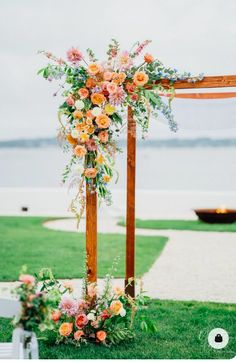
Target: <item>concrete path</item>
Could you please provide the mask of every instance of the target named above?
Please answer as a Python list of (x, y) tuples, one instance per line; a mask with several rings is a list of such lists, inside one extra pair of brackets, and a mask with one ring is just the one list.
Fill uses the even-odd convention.
[[(220, 302), (236, 303), (236, 233), (203, 232), (163, 230), (136, 229), (136, 235), (149, 235), (156, 236), (160, 235), (167, 236), (169, 240), (161, 255), (153, 265), (149, 271), (143, 277), (144, 287), (150, 297), (163, 299), (186, 300), (211, 301)], [(108, 220), (101, 219), (98, 223), (99, 227), (99, 232), (114, 233), (125, 233), (125, 228), (121, 227), (117, 225), (117, 219), (112, 218)], [(59, 220), (47, 222), (46, 227), (58, 230), (76, 231), (76, 225), (75, 220), (70, 219), (66, 220)], [(85, 222), (82, 220), (79, 231), (85, 232)]]
[[(236, 303), (236, 233), (205, 232), (160, 230), (136, 229), (136, 235), (168, 236), (169, 240), (161, 255), (156, 261), (148, 272), (143, 277), (144, 288), (149, 296), (153, 298), (179, 300), (211, 301), (216, 302)], [(115, 218), (98, 220), (99, 232), (104, 233), (125, 233), (125, 228), (118, 226)], [(76, 231), (76, 222), (72, 219), (65, 219), (46, 222), (44, 226), (51, 229), (57, 230)], [(9, 289), (15, 284), (7, 283), (0, 283), (0, 289), (5, 288), (0, 294), (9, 295)], [(81, 284), (81, 280), (72, 280), (73, 284), (80, 289)], [(114, 283), (119, 286), (123, 286), (123, 279), (116, 279)], [(82, 219), (79, 232), (84, 232), (85, 228), (85, 223)], [(101, 279), (98, 284), (101, 285), (102, 281)]]

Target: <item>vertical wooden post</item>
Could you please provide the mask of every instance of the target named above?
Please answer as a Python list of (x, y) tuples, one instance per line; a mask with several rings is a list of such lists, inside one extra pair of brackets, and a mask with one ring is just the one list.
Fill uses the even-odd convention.
[(88, 190), (88, 185), (86, 185), (86, 243), (87, 265), (87, 277), (89, 282), (97, 282), (97, 196), (96, 192), (92, 193)]
[(129, 105), (128, 110), (127, 140), (127, 194), (126, 217), (126, 268), (125, 287), (126, 293), (133, 297), (135, 296), (135, 283), (133, 279), (131, 283), (129, 283), (129, 278), (134, 278), (135, 274), (135, 183), (136, 161), (136, 124), (133, 118), (132, 108)]

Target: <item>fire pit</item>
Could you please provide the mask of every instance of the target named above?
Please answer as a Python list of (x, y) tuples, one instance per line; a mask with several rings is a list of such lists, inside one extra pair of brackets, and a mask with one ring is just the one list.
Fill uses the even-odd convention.
[(232, 209), (227, 209), (223, 207), (216, 209), (196, 209), (194, 210), (199, 219), (200, 220), (207, 223), (232, 223), (236, 222), (236, 210)]

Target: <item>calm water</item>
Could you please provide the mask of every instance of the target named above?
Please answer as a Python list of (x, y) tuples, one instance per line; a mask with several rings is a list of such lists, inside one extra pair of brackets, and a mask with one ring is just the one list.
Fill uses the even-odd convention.
[[(236, 147), (219, 147), (213, 148), (207, 147), (199, 148), (146, 148), (139, 148), (137, 152), (137, 187), (144, 189), (169, 190), (195, 190), (236, 191)], [(55, 147), (47, 147), (49, 148), (15, 149), (0, 149), (0, 168), (1, 172), (0, 183), (0, 187), (56, 187), (60, 186), (61, 174), (64, 168), (68, 156), (59, 149)], [(117, 168), (120, 174), (118, 184), (113, 187), (121, 188), (125, 188), (126, 170), (126, 155), (125, 152), (117, 156)]]

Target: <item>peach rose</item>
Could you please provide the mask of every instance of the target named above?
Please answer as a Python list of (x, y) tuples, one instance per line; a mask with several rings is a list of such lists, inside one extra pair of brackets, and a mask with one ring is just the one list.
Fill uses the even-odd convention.
[(97, 63), (93, 63), (89, 64), (87, 71), (90, 75), (95, 75), (101, 71), (101, 66)]
[(92, 78), (88, 78), (86, 81), (86, 87), (88, 88), (92, 88), (96, 86), (96, 83), (94, 79)]
[(73, 113), (73, 118), (76, 119), (81, 119), (83, 117), (83, 113), (79, 110), (75, 110)]
[(119, 300), (116, 300), (112, 301), (112, 302), (110, 306), (110, 310), (111, 310), (113, 314), (118, 315), (119, 315), (122, 309), (123, 309), (123, 305)]
[(76, 156), (81, 158), (84, 157), (87, 152), (86, 148), (85, 147), (81, 145), (77, 145), (74, 149), (74, 153)]
[(97, 332), (96, 335), (97, 339), (101, 342), (105, 341), (106, 337), (107, 337), (107, 333), (105, 331), (101, 330)]
[(113, 73), (109, 71), (105, 71), (107, 72), (104, 72), (103, 77), (104, 80), (106, 81), (110, 81), (112, 79)]
[(82, 88), (78, 90), (78, 95), (79, 93), (80, 98), (84, 99), (88, 97), (89, 96), (89, 92), (87, 88)]
[(59, 329), (59, 334), (64, 337), (65, 337), (69, 336), (72, 332), (73, 328), (73, 323), (69, 323), (65, 322), (63, 323), (62, 323)]
[(74, 334), (74, 339), (78, 341), (79, 340), (80, 340), (83, 335), (84, 337), (84, 332), (81, 330), (77, 330)]
[(114, 73), (113, 76), (113, 82), (115, 82), (117, 84), (122, 84), (124, 81), (126, 77), (126, 74), (122, 72), (120, 73)]
[(72, 145), (74, 146), (77, 145), (77, 140), (75, 138), (74, 139), (70, 133), (68, 136), (67, 134), (67, 138), (66, 136), (68, 142)]
[(35, 278), (31, 275), (25, 274), (21, 274), (19, 277), (19, 281), (25, 284), (30, 285), (34, 285), (35, 281)]
[(87, 124), (86, 123), (84, 120), (83, 122), (77, 123), (75, 127), (76, 130), (81, 132), (82, 131), (85, 129), (86, 129)]
[(144, 55), (144, 61), (147, 63), (152, 63), (154, 60), (154, 58), (151, 54), (147, 53)]
[(111, 94), (115, 93), (117, 90), (117, 85), (114, 83), (110, 83), (106, 85), (108, 86), (106, 87), (108, 92)]
[(91, 119), (92, 121), (95, 117), (92, 112), (93, 111), (89, 110), (86, 112), (86, 117)]
[(100, 105), (105, 102), (106, 99), (104, 95), (100, 93), (93, 93), (91, 96), (91, 100), (93, 104), (98, 105)]
[(108, 142), (109, 135), (107, 131), (101, 131), (100, 133), (99, 131), (98, 137), (101, 143), (104, 143)]
[(86, 325), (88, 324), (88, 320), (87, 316), (83, 313), (79, 314), (76, 318), (76, 322), (75, 320), (76, 325), (78, 328), (82, 328)]
[(97, 174), (98, 171), (94, 168), (87, 168), (84, 173), (87, 178), (95, 178)]
[(143, 86), (147, 83), (149, 78), (147, 74), (145, 72), (141, 71), (136, 71), (138, 72), (135, 72), (133, 80), (136, 85), (139, 86)]
[(62, 313), (61, 312), (60, 310), (56, 310), (52, 313), (51, 317), (54, 322), (58, 322), (60, 318)]
[(95, 121), (99, 128), (108, 128), (110, 125), (110, 118), (106, 115), (104, 114), (102, 114), (98, 116)]

